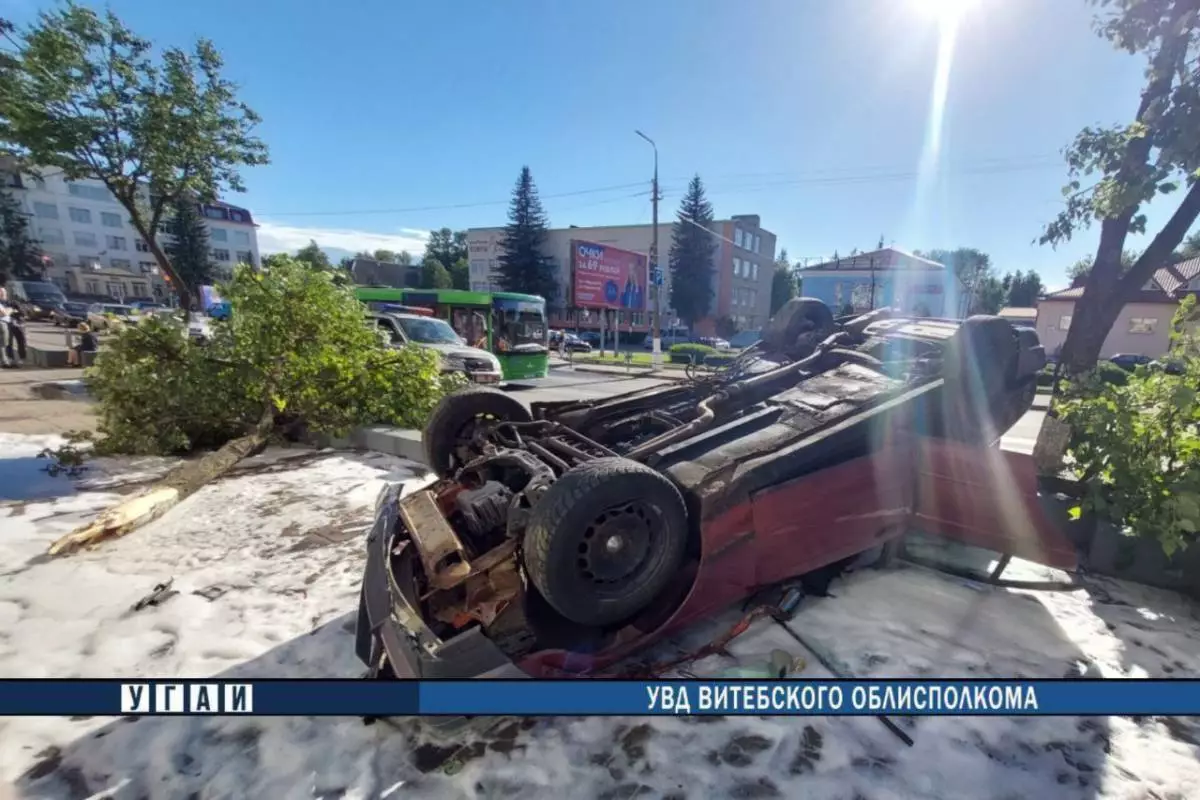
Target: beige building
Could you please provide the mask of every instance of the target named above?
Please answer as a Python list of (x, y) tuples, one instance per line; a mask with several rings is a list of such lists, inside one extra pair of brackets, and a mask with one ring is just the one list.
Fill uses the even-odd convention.
[[(1106, 358), (1119, 354), (1131, 354), (1157, 358), (1167, 353), (1170, 343), (1171, 322), (1181, 300), (1188, 294), (1200, 294), (1200, 257), (1159, 270), (1152, 279), (1122, 310), (1105, 341), (1100, 356)], [(1048, 294), (1039, 301), (1035, 328), (1048, 355), (1058, 354), (1065, 341), (1073, 318), (1075, 302), (1082, 294), (1082, 287), (1074, 287)]]

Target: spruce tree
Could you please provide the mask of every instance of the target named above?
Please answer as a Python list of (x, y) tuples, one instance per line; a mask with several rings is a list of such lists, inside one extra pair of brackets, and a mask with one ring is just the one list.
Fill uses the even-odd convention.
[(211, 257), (209, 232), (194, 202), (182, 201), (172, 206), (172, 213), (167, 229), (172, 241), (163, 247), (175, 271), (184, 282), (189, 295), (197, 296), (200, 286), (211, 285), (214, 280), (214, 265)]
[(555, 267), (542, 252), (547, 233), (547, 220), (528, 166), (524, 166), (517, 181), (510, 206), (509, 220), (501, 246), (498, 273), (498, 281), (503, 290), (543, 296), (550, 304), (557, 300), (557, 279)]
[(700, 177), (696, 174), (690, 182), (678, 212), (678, 219), (674, 225), (669, 255), (669, 266), (671, 278), (670, 304), (691, 330), (696, 321), (708, 315), (711, 309), (713, 294), (713, 256), (717, 246), (710, 228), (713, 221), (713, 208), (706, 198)]

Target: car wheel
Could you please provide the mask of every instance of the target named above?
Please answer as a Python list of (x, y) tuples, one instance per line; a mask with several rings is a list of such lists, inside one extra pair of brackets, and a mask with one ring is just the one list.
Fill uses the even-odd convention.
[(1022, 392), (1022, 387), (1014, 386), (1019, 356), (1015, 329), (1006, 319), (981, 315), (967, 318), (947, 346), (943, 364), (943, 377), (945, 381), (943, 412), (946, 436), (953, 439), (991, 444), (1016, 421), (1012, 417), (1027, 393), (1036, 392), (1036, 384)]
[(834, 319), (831, 311), (825, 303), (817, 298), (792, 298), (771, 318), (763, 329), (762, 340), (767, 350), (771, 352), (793, 354), (799, 357), (806, 355), (821, 341), (834, 331)]
[(629, 618), (646, 607), (670, 582), (683, 562), (688, 532), (686, 507), (677, 488), (662, 474), (642, 464), (624, 458), (605, 458), (587, 462), (564, 473), (532, 509), (524, 542), (524, 563), (530, 579), (553, 609), (573, 623), (603, 627)]
[(532, 419), (529, 411), (516, 399), (498, 389), (472, 386), (445, 396), (434, 409), (424, 429), (423, 440), (427, 463), (439, 477), (448, 477), (476, 454), (471, 452), (470, 441), (478, 424), (487, 421), (503, 421), (526, 422)]

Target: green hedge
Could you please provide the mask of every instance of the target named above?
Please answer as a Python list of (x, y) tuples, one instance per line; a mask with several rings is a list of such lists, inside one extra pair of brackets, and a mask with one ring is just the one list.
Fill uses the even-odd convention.
[(706, 345), (694, 343), (684, 343), (671, 346), (669, 350), (670, 362), (675, 363), (703, 363), (707, 358), (717, 352), (714, 348)]

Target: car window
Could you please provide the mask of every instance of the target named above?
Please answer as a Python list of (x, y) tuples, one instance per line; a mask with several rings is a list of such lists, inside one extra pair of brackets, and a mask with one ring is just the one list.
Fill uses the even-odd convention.
[(445, 321), (438, 319), (406, 318), (399, 320), (401, 327), (408, 338), (416, 342), (426, 344), (461, 344), (462, 340), (450, 325)]
[(378, 328), (384, 331), (388, 336), (390, 343), (395, 344), (404, 344), (404, 338), (396, 328), (392, 320), (384, 318), (377, 318), (376, 322)]

